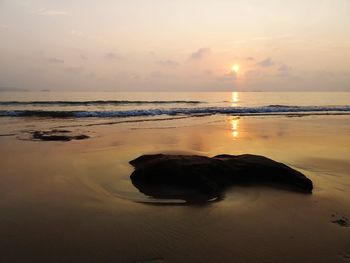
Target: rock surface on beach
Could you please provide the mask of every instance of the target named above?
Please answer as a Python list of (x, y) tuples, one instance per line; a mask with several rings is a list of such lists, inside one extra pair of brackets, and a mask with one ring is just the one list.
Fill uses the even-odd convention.
[(190, 155), (174, 155), (157, 154), (153, 155), (143, 155), (129, 162), (135, 169), (131, 176), (132, 183), (141, 192), (151, 197), (163, 199), (180, 199), (189, 202), (200, 202), (222, 197), (225, 188), (235, 185), (254, 185), (259, 184), (276, 186), (282, 188), (308, 193), (312, 193), (313, 185), (312, 181), (299, 172), (282, 163), (277, 162), (262, 156), (246, 154), (242, 155), (218, 155), (211, 158), (210, 157)]

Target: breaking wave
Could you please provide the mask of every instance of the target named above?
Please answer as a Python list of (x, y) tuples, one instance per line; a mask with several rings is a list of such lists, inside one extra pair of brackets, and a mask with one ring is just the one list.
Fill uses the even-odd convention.
[(350, 106), (295, 106), (273, 105), (268, 106), (252, 107), (209, 107), (187, 108), (152, 109), (119, 110), (105, 111), (56, 111), (34, 110), (0, 110), (0, 116), (17, 117), (36, 117), (59, 118), (100, 118), (123, 117), (153, 116), (168, 115), (172, 116), (177, 115), (183, 115), (187, 116), (196, 115), (215, 115), (215, 114), (244, 116), (253, 115), (266, 115), (289, 114), (299, 114), (303, 115), (322, 114), (350, 114)]

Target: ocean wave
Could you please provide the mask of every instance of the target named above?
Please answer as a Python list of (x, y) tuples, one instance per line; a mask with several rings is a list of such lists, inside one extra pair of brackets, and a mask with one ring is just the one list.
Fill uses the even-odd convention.
[(33, 110), (12, 110), (8, 111), (4, 110), (0, 110), (0, 116), (19, 117), (37, 117), (60, 118), (99, 118), (122, 117), (154, 116), (167, 115), (173, 116), (176, 115), (214, 115), (216, 114), (244, 116), (249, 115), (263, 115), (286, 114), (345, 114), (350, 114), (350, 106), (294, 106), (272, 105), (267, 106), (255, 107), (209, 107), (187, 108), (154, 109), (119, 110), (107, 111), (55, 111)]
[(0, 106), (105, 106), (112, 106), (135, 105), (152, 104), (156, 105), (161, 104), (161, 105), (166, 104), (195, 104), (206, 103), (201, 101), (185, 100), (169, 100), (171, 101), (166, 100), (162, 101), (158, 100), (154, 101), (143, 101), (139, 100), (135, 101), (127, 100), (92, 100), (90, 101), (0, 101)]

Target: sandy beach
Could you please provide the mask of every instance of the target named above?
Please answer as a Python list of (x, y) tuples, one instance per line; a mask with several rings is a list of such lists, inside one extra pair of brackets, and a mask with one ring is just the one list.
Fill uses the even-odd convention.
[[(239, 262), (344, 262), (350, 258), (350, 227), (339, 223), (342, 218), (347, 223), (350, 216), (349, 196), (350, 186), (349, 170), (350, 166), (349, 116), (320, 116), (288, 117), (282, 116), (246, 117), (208, 116), (171, 120), (74, 127), (66, 128), (92, 136), (87, 140), (64, 142), (45, 142), (28, 140), (27, 129), (73, 125), (71, 121), (52, 122), (45, 120), (28, 120), (19, 122), (9, 118), (1, 118), (1, 132), (4, 136), (0, 137), (1, 174), (0, 197), (0, 228), (2, 252), (0, 258), (2, 262), (184, 262)], [(143, 154), (160, 152), (167, 153), (198, 154), (208, 156), (224, 153), (233, 154), (249, 153), (263, 155), (286, 164), (302, 172), (314, 182), (313, 194), (309, 195), (268, 187), (233, 187), (227, 190), (224, 200), (195, 205), (159, 201), (143, 195), (131, 183), (129, 177), (133, 169), (127, 162)]]

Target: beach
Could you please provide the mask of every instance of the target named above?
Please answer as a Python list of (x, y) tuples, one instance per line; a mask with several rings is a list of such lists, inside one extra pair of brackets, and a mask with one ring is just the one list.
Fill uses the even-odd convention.
[[(206, 116), (152, 116), (142, 121), (130, 121), (135, 119), (107, 119), (86, 119), (82, 120), (46, 118), (1, 117), (0, 156), (1, 175), (0, 194), (0, 214), (1, 253), (0, 258), (2, 262), (344, 262), (350, 259), (350, 228), (340, 220), (347, 222), (350, 215), (349, 197), (350, 185), (350, 116), (345, 114), (309, 114), (247, 116), (215, 114)], [(133, 168), (128, 162), (143, 154), (153, 153), (190, 154), (209, 156), (220, 154), (258, 154), (286, 164), (303, 173), (314, 182), (313, 194), (304, 194), (266, 186), (234, 186), (226, 190), (223, 200), (191, 205), (177, 200), (159, 200), (143, 195), (132, 185), (130, 178)], [(87, 140), (57, 141), (40, 141), (31, 139), (29, 130), (54, 129), (65, 129), (90, 136)]]

